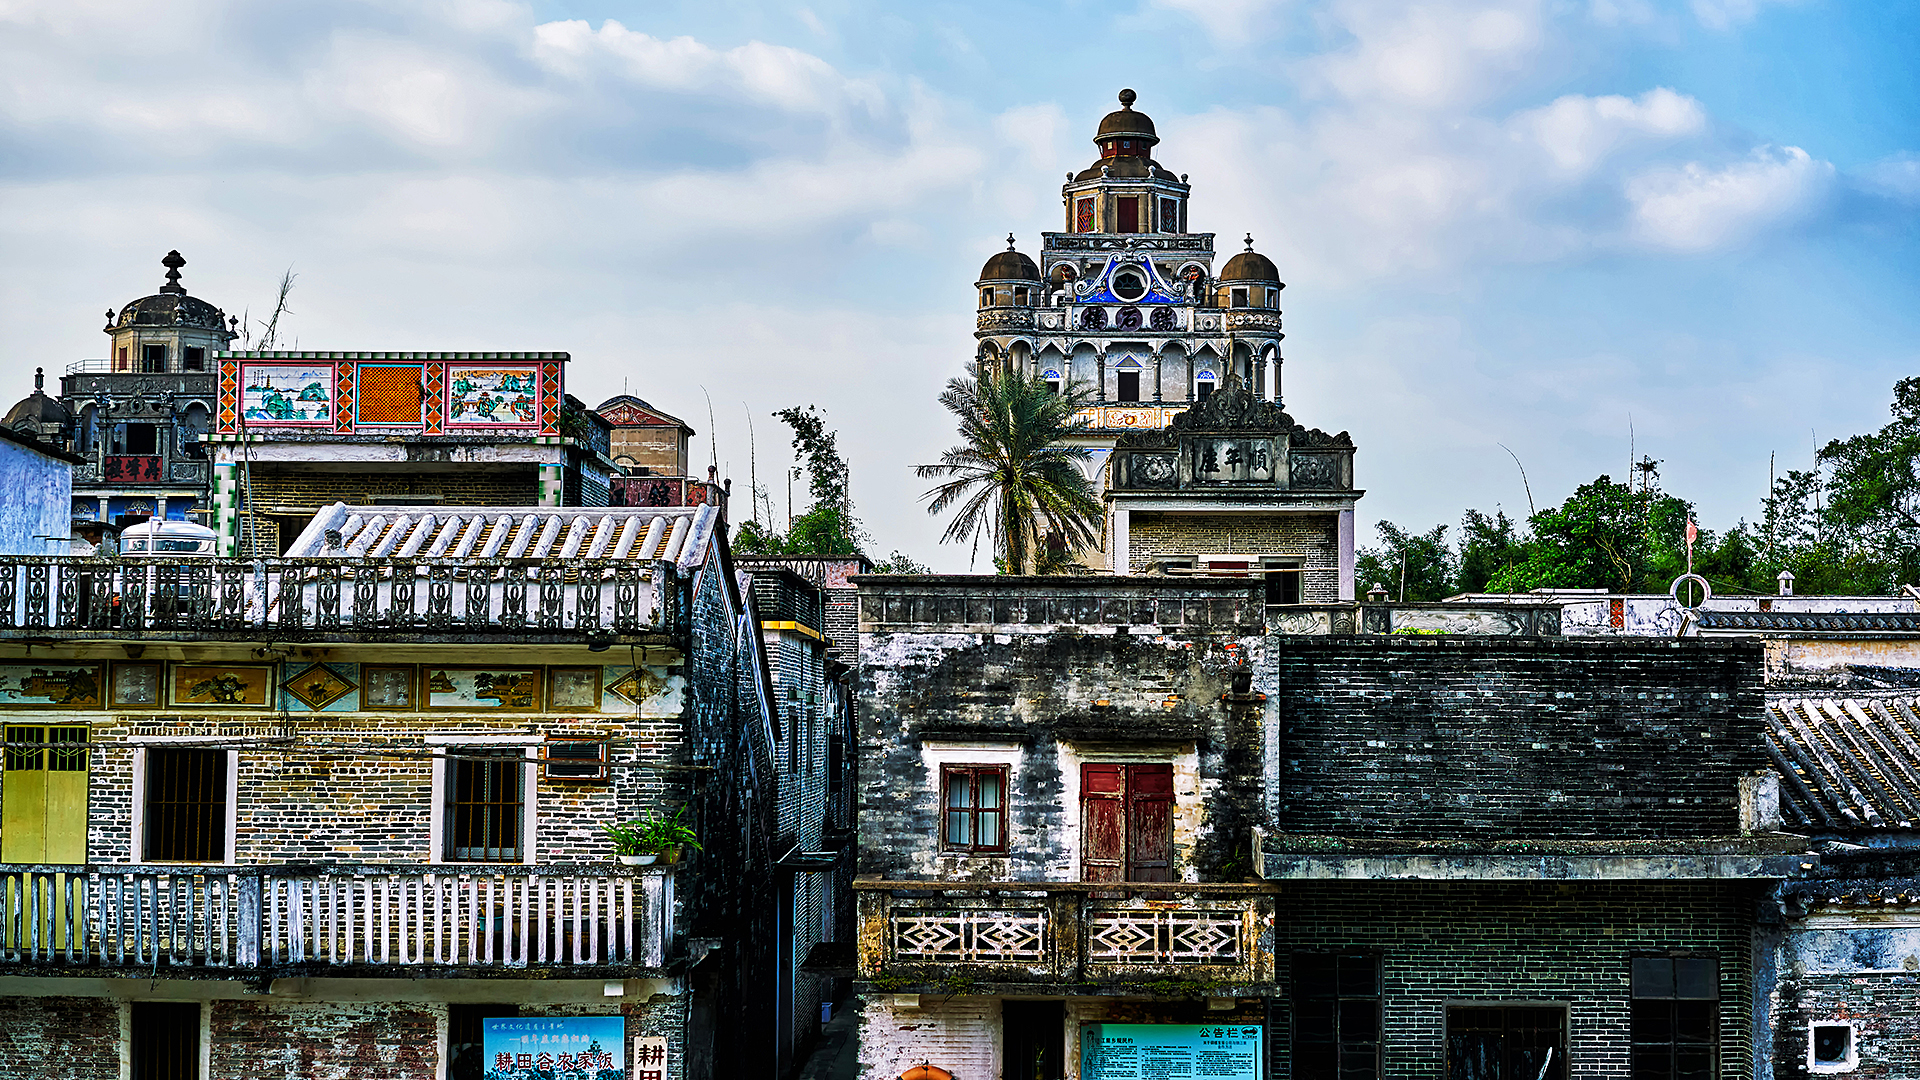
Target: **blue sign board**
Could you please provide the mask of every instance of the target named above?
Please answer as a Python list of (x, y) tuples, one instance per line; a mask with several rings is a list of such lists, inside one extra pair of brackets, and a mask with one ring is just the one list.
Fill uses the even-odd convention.
[(625, 1080), (624, 1041), (626, 1025), (622, 1016), (578, 1016), (570, 1017), (522, 1017), (483, 1020), (484, 1080)]
[(1089, 1024), (1082, 1027), (1081, 1080), (1261, 1080), (1264, 1029), (1258, 1025)]

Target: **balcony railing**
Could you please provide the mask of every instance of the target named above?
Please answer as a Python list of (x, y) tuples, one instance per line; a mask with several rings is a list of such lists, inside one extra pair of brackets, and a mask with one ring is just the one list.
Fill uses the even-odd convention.
[(50, 636), (137, 632), (206, 634), (271, 632), (276, 640), (324, 639), (339, 634), (499, 632), (604, 635), (668, 631), (673, 627), (673, 564), (662, 561), (568, 559), (564, 560), (325, 558), (242, 561), (184, 557), (174, 560), (15, 556), (0, 558), (0, 631)]
[(671, 869), (632, 869), (601, 864), (473, 868), (408, 865), (251, 866), (114, 865), (62, 866), (0, 865), (0, 965), (126, 968), (280, 969), (306, 967), (661, 968), (670, 954), (673, 881)]
[(1106, 984), (1117, 987), (1167, 980), (1220, 987), (1247, 987), (1273, 979), (1271, 944), (1275, 889), (1265, 885), (1042, 883), (1011, 882), (951, 886), (940, 882), (856, 881), (861, 922), (859, 976), (901, 987), (950, 984), (953, 979), (1009, 984)]

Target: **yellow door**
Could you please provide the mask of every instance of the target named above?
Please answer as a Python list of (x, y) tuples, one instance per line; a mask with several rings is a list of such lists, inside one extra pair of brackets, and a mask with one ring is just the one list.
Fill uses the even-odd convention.
[(36, 864), (84, 863), (86, 858), (87, 775), (86, 726), (8, 725), (6, 729), (5, 776), (0, 782), (0, 862)]

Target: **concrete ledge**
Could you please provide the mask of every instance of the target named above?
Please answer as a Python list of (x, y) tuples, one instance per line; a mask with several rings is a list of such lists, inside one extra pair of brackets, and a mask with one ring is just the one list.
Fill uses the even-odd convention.
[(1778, 879), (1800, 876), (1819, 863), (1814, 855), (1727, 855), (1723, 854), (1475, 856), (1424, 854), (1389, 855), (1269, 854), (1264, 855), (1263, 877), (1271, 881), (1306, 880), (1473, 881), (1618, 881)]

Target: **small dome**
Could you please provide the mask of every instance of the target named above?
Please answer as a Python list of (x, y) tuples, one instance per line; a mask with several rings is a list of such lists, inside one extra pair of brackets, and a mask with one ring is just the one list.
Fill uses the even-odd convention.
[(1013, 249), (1013, 236), (1009, 234), (1007, 249), (994, 255), (985, 263), (978, 280), (1004, 280), (1009, 279), (1035, 281), (1041, 280), (1041, 275), (1036, 264), (1027, 256)]
[(228, 331), (222, 311), (213, 305), (187, 294), (185, 287), (179, 284), (180, 268), (187, 263), (177, 250), (169, 252), (162, 262), (168, 269), (167, 282), (156, 294), (137, 299), (124, 306), (106, 329), (108, 333), (131, 327), (183, 327)]
[(1149, 145), (1159, 142), (1152, 120), (1146, 114), (1134, 111), (1131, 106), (1137, 95), (1130, 88), (1120, 91), (1119, 99), (1123, 108), (1108, 114), (1101, 120), (1095, 140), (1096, 144), (1110, 138), (1123, 137), (1143, 138)]
[(64, 427), (69, 421), (71, 415), (57, 400), (46, 395), (43, 388), (44, 380), (44, 369), (36, 369), (34, 392), (29, 397), (18, 402), (6, 415), (2, 423), (9, 429), (18, 429), (28, 425)]
[(1247, 248), (1228, 261), (1218, 278), (1220, 282), (1239, 281), (1279, 283), (1278, 269), (1272, 261), (1252, 250), (1252, 241), (1250, 235), (1246, 241)]

